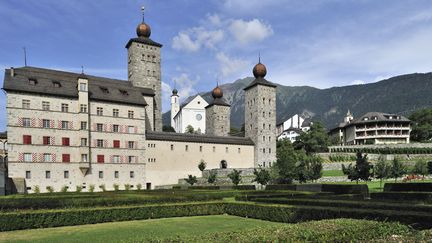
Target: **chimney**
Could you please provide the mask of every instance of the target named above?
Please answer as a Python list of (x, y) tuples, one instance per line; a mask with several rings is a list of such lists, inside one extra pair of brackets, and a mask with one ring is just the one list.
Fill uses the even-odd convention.
[(14, 69), (12, 66), (10, 69), (10, 73), (11, 77), (14, 77), (15, 75)]

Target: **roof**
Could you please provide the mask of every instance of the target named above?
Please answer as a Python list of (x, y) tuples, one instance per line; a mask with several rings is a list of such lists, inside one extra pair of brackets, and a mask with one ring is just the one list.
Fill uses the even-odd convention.
[(218, 98), (214, 99), (212, 103), (205, 107), (206, 108), (208, 108), (214, 105), (225, 106), (231, 107), (230, 106), (230, 105), (226, 103), (223, 99), (224, 98)]
[(305, 118), (302, 124), (301, 123), (301, 127), (310, 127), (312, 124), (312, 122), (310, 118)]
[(3, 131), (5, 132), (0, 132), (0, 139), (7, 139), (7, 131)]
[(185, 142), (206, 143), (223, 144), (246, 145), (254, 145), (253, 141), (249, 138), (229, 136), (213, 136), (198, 134), (177, 133), (171, 132), (162, 132), (146, 131), (146, 139), (149, 140), (167, 141), (180, 142)]
[(257, 78), (253, 81), (246, 87), (244, 89), (245, 91), (257, 85), (262, 85), (272, 87), (277, 87), (276, 85), (268, 81), (265, 78), (259, 77)]
[[(77, 82), (78, 78), (84, 78), (88, 79), (89, 100), (95, 100), (136, 105), (147, 105), (142, 96), (155, 96), (153, 89), (134, 87), (130, 81), (119, 80), (76, 73), (40, 68), (25, 66), (27, 67), (14, 68), (14, 77), (11, 76), (11, 69), (6, 69), (4, 80), (3, 89), (7, 91), (15, 91), (33, 93), (74, 98), (78, 98), (78, 93)], [(29, 79), (35, 79), (36, 85), (29, 84)]]
[(125, 47), (128, 48), (133, 42), (137, 42), (138, 43), (150, 45), (158, 47), (162, 47), (163, 45), (154, 41), (149, 38), (145, 37), (137, 37), (129, 40)]
[(291, 127), (287, 129), (282, 132), (282, 133), (285, 132), (293, 131), (298, 133), (299, 134), (303, 132), (302, 130), (298, 128)]
[(378, 122), (410, 122), (410, 120), (403, 116), (402, 116), (395, 114), (376, 112), (368, 112), (360, 117), (351, 121), (350, 123), (346, 124), (346, 126), (349, 126), (357, 124), (375, 123)]
[(180, 105), (179, 111), (174, 115), (174, 118), (178, 116), (177, 115), (181, 113), (184, 107), (188, 105), (194, 100), (198, 97), (202, 98), (202, 100), (204, 100), (207, 104), (207, 102), (202, 96), (198, 94), (199, 95), (192, 96), (192, 98), (188, 101), (190, 102), (184, 102), (184, 103)]

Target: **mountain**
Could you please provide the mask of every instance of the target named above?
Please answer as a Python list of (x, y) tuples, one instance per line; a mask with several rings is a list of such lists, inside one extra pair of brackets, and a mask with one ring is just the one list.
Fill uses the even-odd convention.
[[(277, 122), (279, 123), (286, 120), (293, 115), (297, 113), (311, 117), (313, 121), (321, 121), (329, 129), (335, 126), (342, 121), (348, 109), (354, 114), (354, 118), (358, 117), (367, 112), (372, 111), (394, 113), (407, 116), (416, 110), (432, 106), (432, 73), (413, 73), (394, 77), (374, 83), (359, 85), (354, 85), (322, 89), (306, 86), (291, 86), (277, 85)], [(224, 98), (231, 106), (231, 126), (240, 128), (244, 122), (244, 93), (243, 89), (254, 79), (248, 76), (248, 78), (240, 79), (232, 83), (227, 83), (220, 86), (224, 93)], [(163, 113), (163, 124), (170, 124), (170, 112)], [(199, 94), (210, 103), (211, 99), (211, 92), (203, 92)], [(190, 101), (192, 97), (188, 97), (185, 102)]]

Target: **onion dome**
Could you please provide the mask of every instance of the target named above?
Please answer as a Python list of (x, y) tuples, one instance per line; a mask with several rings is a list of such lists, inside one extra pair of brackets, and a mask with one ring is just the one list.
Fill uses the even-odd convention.
[(259, 63), (254, 66), (253, 70), (253, 74), (255, 78), (264, 78), (267, 72), (265, 65), (263, 65), (263, 64), (259, 62)]
[(223, 97), (223, 93), (221, 87), (220, 89), (218, 85), (217, 87), (213, 89), (212, 94), (212, 95), (214, 99), (221, 98)]
[(151, 29), (149, 25), (143, 22), (138, 25), (136, 30), (137, 34), (138, 37), (142, 37), (149, 38), (151, 34)]
[(174, 95), (177, 95), (178, 94), (178, 90), (174, 88), (172, 91), (173, 96)]

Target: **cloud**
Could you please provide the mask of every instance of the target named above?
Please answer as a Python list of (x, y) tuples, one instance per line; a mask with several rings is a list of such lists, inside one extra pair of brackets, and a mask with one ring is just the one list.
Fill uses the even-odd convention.
[(202, 46), (206, 47), (210, 49), (214, 49), (216, 44), (217, 44), (223, 40), (224, 34), (222, 30), (208, 30), (203, 27), (195, 27), (187, 30), (179, 32), (177, 36), (174, 37), (172, 43), (172, 48), (178, 50), (182, 50), (190, 52), (194, 52), (198, 51)]
[(226, 77), (232, 74), (237, 73), (243, 72), (244, 69), (250, 65), (247, 61), (241, 59), (233, 58), (222, 52), (220, 52), (216, 54), (216, 58), (219, 63), (220, 68), (220, 72), (222, 75), (222, 77)]
[(355, 81), (351, 82), (351, 85), (362, 85), (366, 83), (365, 81), (361, 80), (353, 80)]
[(270, 25), (264, 23), (257, 19), (254, 19), (250, 21), (245, 21), (241, 19), (237, 19), (232, 21), (229, 27), (229, 31), (234, 37), (234, 38), (242, 44), (247, 44), (252, 42), (261, 41), (274, 33)]
[(178, 94), (181, 100), (182, 100), (196, 93), (198, 92), (194, 88), (197, 83), (199, 79), (199, 77), (195, 77), (195, 79), (190, 78), (188, 73), (182, 73), (178, 76), (173, 78), (173, 80), (176, 84), (176, 88), (179, 90)]

